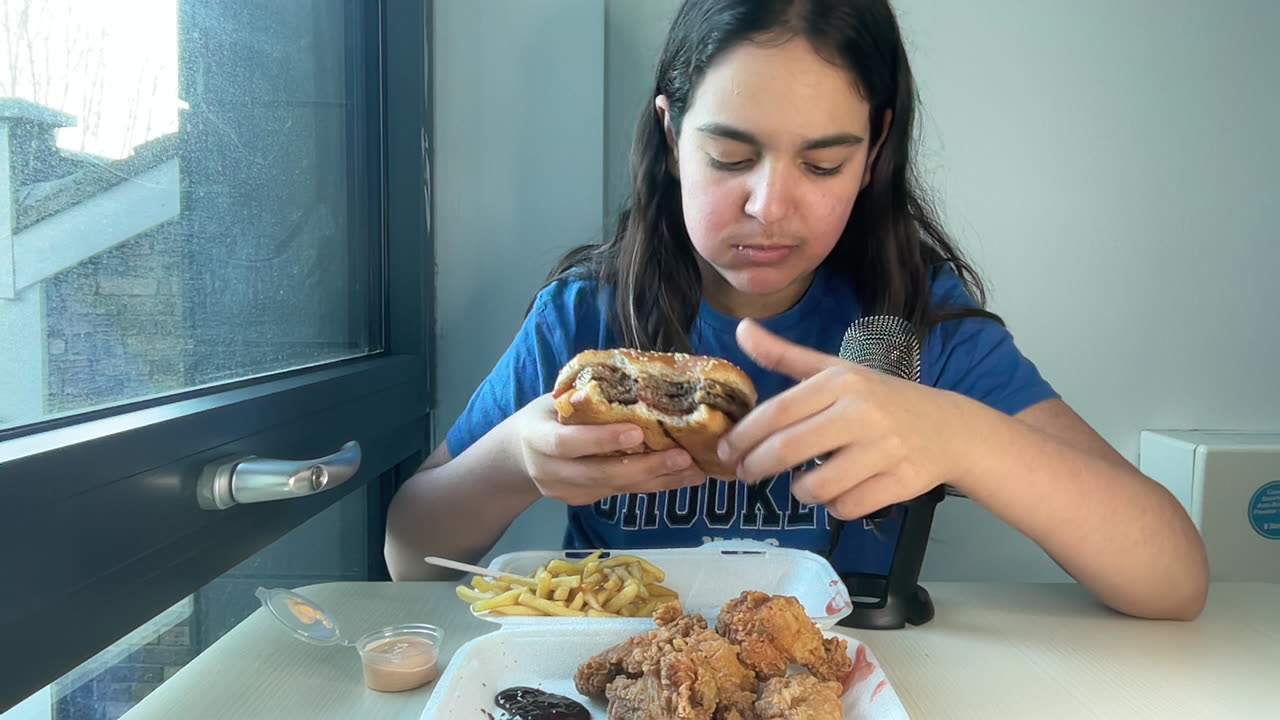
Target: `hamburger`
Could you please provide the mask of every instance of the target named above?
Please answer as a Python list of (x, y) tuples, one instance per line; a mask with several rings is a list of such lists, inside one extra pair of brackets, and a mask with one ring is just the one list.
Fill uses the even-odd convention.
[(659, 451), (679, 447), (688, 451), (697, 467), (711, 477), (734, 479), (736, 468), (721, 462), (716, 455), (718, 440), (755, 406), (758, 394), (751, 380), (738, 366), (717, 357), (614, 349), (585, 351), (572, 358), (559, 372), (553, 394), (560, 422), (566, 425), (632, 423), (644, 431), (644, 443), (626, 453)]

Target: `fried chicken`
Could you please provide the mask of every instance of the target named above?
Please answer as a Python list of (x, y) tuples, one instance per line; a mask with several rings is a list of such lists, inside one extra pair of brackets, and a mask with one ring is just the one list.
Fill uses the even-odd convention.
[(673, 602), (660, 607), (655, 612), (655, 621), (659, 625), (656, 629), (631, 637), (599, 653), (580, 665), (575, 674), (575, 685), (578, 691), (588, 697), (604, 698), (606, 688), (615, 678), (622, 677), (639, 678), (647, 667), (657, 667), (662, 657), (672, 652), (673, 643), (701, 631), (709, 631), (707, 621), (699, 614), (679, 614), (679, 605)]
[(755, 709), (756, 693), (752, 692), (732, 691), (725, 694), (722, 690), (713, 719), (717, 720), (759, 720)]
[[(841, 717), (841, 684), (826, 680), (843, 680), (852, 666), (844, 639), (824, 637), (794, 597), (745, 592), (725, 605), (713, 630), (701, 614), (684, 614), (677, 603), (659, 608), (653, 616), (658, 627), (614, 645), (581, 664), (575, 675), (575, 686), (583, 695), (607, 699), (610, 720), (825, 720)], [(812, 674), (785, 676), (791, 663), (807, 666)]]
[(788, 676), (780, 676), (766, 681), (761, 688), (759, 698), (754, 705), (758, 720), (841, 720), (843, 710), (840, 698), (842, 688), (839, 683), (822, 681), (810, 674), (801, 673)]
[(785, 675), (789, 664), (800, 664), (822, 680), (842, 682), (853, 667), (848, 654), (846, 641), (842, 638), (826, 638), (810, 619), (797, 599), (790, 596), (772, 596), (758, 591), (744, 591), (741, 595), (725, 604), (719, 615), (716, 630), (731, 643), (741, 647), (740, 656), (744, 664), (753, 670), (761, 681)]
[(653, 612), (652, 616), (657, 626), (663, 626), (671, 624), (677, 621), (685, 614), (678, 600), (671, 600), (656, 607)]
[(608, 717), (612, 720), (712, 720), (718, 701), (715, 675), (692, 655), (677, 652), (660, 656), (657, 667), (650, 667), (639, 678), (619, 677), (607, 685)]
[(742, 662), (739, 648), (710, 628), (689, 636), (683, 643), (682, 652), (704, 664), (708, 671), (715, 679), (719, 693), (723, 698), (735, 693), (744, 693), (754, 698), (757, 692), (759, 684), (753, 671)]
[(609, 700), (610, 718), (670, 718), (674, 720), (711, 720), (715, 711), (723, 704), (727, 708), (747, 708), (752, 714), (741, 713), (736, 717), (722, 713), (715, 715), (718, 720), (755, 720), (753, 706), (758, 686), (754, 672), (741, 663), (738, 648), (711, 629), (700, 614), (680, 615), (677, 608), (663, 607), (654, 616), (660, 627), (646, 633), (634, 636), (598, 654), (579, 666), (575, 676), (575, 686), (586, 696), (605, 697)]

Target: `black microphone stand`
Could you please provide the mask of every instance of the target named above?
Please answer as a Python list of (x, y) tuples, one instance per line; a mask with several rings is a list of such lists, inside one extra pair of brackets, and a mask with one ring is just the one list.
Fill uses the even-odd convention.
[[(929, 492), (900, 504), (895, 511), (903, 516), (888, 575), (853, 573), (841, 575), (853, 603), (853, 611), (837, 623), (842, 626), (865, 629), (897, 629), (909, 624), (919, 626), (931, 620), (936, 612), (928, 591), (918, 583), (936, 506), (947, 495), (945, 485), (940, 485)], [(835, 520), (828, 556), (834, 565), (835, 554), (844, 526), (844, 521)], [(872, 516), (873, 522), (877, 515), (882, 518), (892, 510), (886, 509)]]
[[(846, 627), (874, 629), (891, 629), (928, 622), (935, 615), (931, 596), (918, 583), (936, 506), (947, 494), (946, 485), (940, 485), (925, 494), (873, 514), (868, 520), (876, 523), (890, 512), (902, 513), (902, 520), (887, 576), (867, 573), (852, 573), (841, 576), (849, 592), (853, 605), (852, 612), (837, 623)], [(921, 341), (916, 329), (904, 318), (888, 315), (858, 317), (842, 337), (839, 354), (842, 359), (912, 382), (920, 382)], [(828, 555), (834, 565), (835, 552), (844, 523), (835, 525)]]

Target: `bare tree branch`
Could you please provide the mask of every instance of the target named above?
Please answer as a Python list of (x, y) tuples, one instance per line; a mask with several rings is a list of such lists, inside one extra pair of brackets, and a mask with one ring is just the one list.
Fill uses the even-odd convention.
[(19, 83), (20, 47), (19, 38), (26, 34), (26, 29), (20, 25), (20, 20), (13, 11), (8, 0), (4, 0), (3, 4), (4, 12), (4, 30), (6, 41), (7, 64), (9, 72), (9, 81), (6, 94), (16, 96), (20, 93)]
[(25, 0), (20, 12), (20, 25), (28, 31), (24, 33), (25, 46), (27, 53), (27, 63), (30, 74), (30, 80), (32, 87), (32, 95), (33, 99), (42, 97), (40, 82), (36, 69), (34, 36), (30, 31), (31, 25), (30, 20), (31, 0)]
[[(116, 32), (116, 23), (133, 23), (113, 15), (84, 11), (88, 7), (98, 8), (97, 0), (91, 5), (80, 4), (88, 0), (0, 0), (0, 96), (17, 96), (76, 116), (79, 149), (108, 154), (125, 154), (161, 127), (160, 117), (171, 108), (157, 106), (159, 98), (169, 99), (174, 91), (164, 87), (173, 59), (147, 57), (147, 53), (119, 47), (121, 42), (130, 42)], [(138, 41), (146, 43), (152, 39), (139, 36)], [(136, 77), (136, 82), (128, 83), (127, 77)]]

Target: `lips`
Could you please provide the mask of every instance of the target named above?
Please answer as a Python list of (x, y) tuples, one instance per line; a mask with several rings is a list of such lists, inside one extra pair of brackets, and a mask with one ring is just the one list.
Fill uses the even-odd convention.
[(734, 245), (735, 252), (740, 256), (752, 261), (764, 263), (773, 263), (787, 259), (795, 250), (797, 246), (785, 245), (743, 245)]

